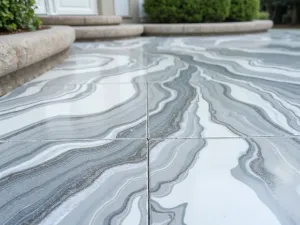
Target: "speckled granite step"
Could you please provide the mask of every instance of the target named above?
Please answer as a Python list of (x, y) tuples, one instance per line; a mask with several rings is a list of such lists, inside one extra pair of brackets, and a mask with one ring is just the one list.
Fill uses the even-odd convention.
[(15, 88), (37, 77), (46, 72), (65, 59), (68, 55), (68, 49), (75, 39), (75, 33), (73, 28), (68, 26), (55, 26), (33, 32), (26, 32), (0, 36), (0, 97)]
[(213, 35), (236, 34), (242, 34), (259, 32), (263, 32), (267, 31), (272, 28), (273, 22), (269, 20), (255, 20), (257, 21), (239, 22), (233, 22), (211, 23), (197, 23), (175, 24), (144, 24), (144, 35), (159, 35), (163, 36), (176, 35)]
[(118, 16), (40, 16), (41, 19), (44, 25), (60, 25), (81, 26), (90, 26), (109, 25), (119, 25), (122, 21), (122, 17)]
[(75, 29), (76, 35), (76, 40), (82, 40), (101, 39), (114, 39), (131, 37), (140, 36), (144, 31), (144, 26), (142, 25), (121, 25), (117, 26), (78, 26), (72, 27)]

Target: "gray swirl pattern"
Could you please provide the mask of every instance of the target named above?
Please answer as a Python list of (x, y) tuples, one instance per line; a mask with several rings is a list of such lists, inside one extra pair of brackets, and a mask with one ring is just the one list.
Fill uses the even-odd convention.
[(265, 34), (213, 37), (145, 37), (128, 40), (73, 44), (69, 59), (47, 73), (0, 98), (0, 225), (200, 225), (242, 225), (264, 224), (273, 225), (300, 225), (300, 140), (300, 32), (295, 30), (273, 30)]

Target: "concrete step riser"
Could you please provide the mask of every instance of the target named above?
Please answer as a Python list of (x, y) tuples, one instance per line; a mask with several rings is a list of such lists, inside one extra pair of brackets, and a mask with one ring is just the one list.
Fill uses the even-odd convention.
[(59, 25), (80, 26), (100, 26), (113, 25), (117, 25), (121, 24), (122, 20), (122, 17), (118, 16), (40, 16), (41, 19), (44, 25)]

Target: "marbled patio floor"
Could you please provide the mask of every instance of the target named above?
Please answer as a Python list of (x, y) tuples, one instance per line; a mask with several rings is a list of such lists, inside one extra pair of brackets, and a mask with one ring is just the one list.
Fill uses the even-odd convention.
[(291, 30), (274, 30), (264, 34), (214, 37), (145, 37), (127, 40), (85, 43), (77, 43), (72, 46), (70, 58), (46, 74), (0, 98), (0, 225), (11, 225), (198, 225), (300, 225), (300, 32)]

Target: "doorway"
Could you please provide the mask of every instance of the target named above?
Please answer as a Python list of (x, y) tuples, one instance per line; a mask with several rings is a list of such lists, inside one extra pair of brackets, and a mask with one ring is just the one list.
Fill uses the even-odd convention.
[(37, 7), (36, 12), (37, 14), (46, 15), (96, 15), (98, 14), (97, 5), (97, 0), (36, 0), (38, 8)]

